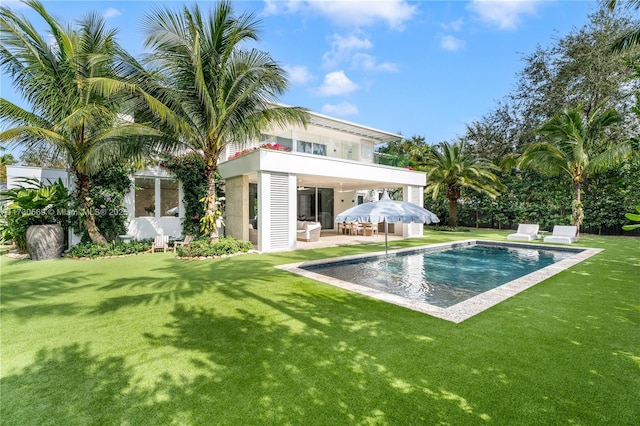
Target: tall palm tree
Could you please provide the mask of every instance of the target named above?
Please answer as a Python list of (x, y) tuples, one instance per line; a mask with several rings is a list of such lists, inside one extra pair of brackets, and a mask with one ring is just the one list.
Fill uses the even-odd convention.
[(277, 105), (276, 100), (287, 88), (286, 72), (266, 53), (246, 46), (258, 39), (258, 23), (253, 14), (234, 15), (232, 3), (223, 0), (208, 14), (204, 15), (198, 6), (184, 7), (180, 13), (166, 8), (153, 11), (144, 21), (144, 28), (147, 35), (146, 46), (153, 50), (148, 59), (148, 74), (160, 79), (155, 87), (147, 87), (147, 92), (162, 100), (175, 114), (166, 121), (176, 143), (202, 155), (205, 166), (205, 176), (208, 186), (207, 196), (204, 200), (204, 214), (201, 220), (201, 227), (215, 243), (218, 237), (215, 223), (220, 214), (217, 204), (214, 178), (220, 156), (227, 144), (256, 139), (268, 124), (283, 126), (293, 123), (306, 125), (307, 115), (304, 109)]
[[(640, 44), (640, 26), (636, 25), (622, 35), (614, 42), (613, 47), (614, 51), (621, 51), (631, 46)], [(612, 11), (622, 3), (620, 0), (601, 0), (601, 3)], [(631, 9), (640, 10), (640, 0), (628, 0), (624, 3), (624, 7)]]
[(79, 21), (77, 28), (65, 27), (48, 14), (41, 2), (34, 0), (25, 1), (46, 23), (50, 35), (41, 35), (27, 19), (6, 7), (0, 8), (0, 65), (13, 79), (13, 84), (31, 106), (30, 112), (0, 97), (0, 118), (11, 126), (0, 133), (0, 139), (35, 149), (47, 149), (63, 153), (68, 159), (68, 170), (74, 175), (83, 219), (89, 236), (93, 242), (107, 242), (97, 226), (90, 191), (92, 184), (91, 175), (112, 163), (126, 159), (137, 159), (146, 152), (150, 137), (158, 136), (160, 132), (122, 118), (131, 104), (130, 89), (121, 88), (118, 83), (119, 58), (127, 56), (116, 41), (116, 31), (107, 29), (104, 20), (96, 14), (89, 14)]
[(453, 143), (443, 142), (435, 146), (427, 153), (424, 166), (427, 173), (427, 185), (425, 189), (425, 193), (432, 193), (433, 198), (436, 199), (441, 190), (446, 191), (446, 197), (449, 202), (449, 226), (457, 226), (457, 214), (458, 200), (461, 196), (461, 188), (467, 188), (488, 195), (493, 198), (498, 196), (503, 187), (498, 178), (493, 172), (500, 169), (487, 160), (475, 156), (472, 151), (467, 149), (464, 141)]
[(582, 105), (566, 109), (543, 124), (538, 130), (541, 140), (528, 146), (519, 159), (519, 166), (523, 168), (530, 168), (548, 176), (567, 175), (572, 181), (574, 196), (572, 220), (574, 225), (580, 227), (583, 219), (583, 212), (581, 198), (582, 185), (591, 173), (608, 169), (617, 164), (633, 152), (630, 142), (614, 143), (608, 139), (609, 129), (621, 122), (622, 118), (615, 109), (606, 108), (601, 104), (587, 117)]

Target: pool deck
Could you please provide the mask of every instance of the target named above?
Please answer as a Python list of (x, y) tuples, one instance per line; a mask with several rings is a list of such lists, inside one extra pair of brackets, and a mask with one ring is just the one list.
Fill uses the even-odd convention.
[[(289, 264), (276, 266), (278, 268), (350, 291), (361, 294), (455, 323), (459, 323), (486, 310), (495, 305), (599, 253), (603, 249), (589, 249), (573, 246), (562, 246), (543, 244), (503, 242), (476, 240), (465, 240), (452, 243), (443, 243), (390, 251), (390, 256), (408, 252), (413, 252), (426, 248), (436, 251), (442, 249), (460, 247), (482, 243), (490, 245), (517, 247), (531, 249), (553, 249), (576, 252), (567, 258), (498, 287), (480, 294), (447, 308), (436, 307), (423, 301), (413, 300), (313, 272), (302, 268), (308, 266), (343, 261), (361, 260), (384, 255), (384, 251), (373, 253)], [(382, 242), (384, 246), (384, 235)]]
[[(383, 232), (376, 235), (368, 236), (364, 236), (360, 235), (356, 236), (340, 234), (334, 231), (328, 230), (330, 231), (322, 231), (319, 240), (314, 242), (297, 241), (297, 250), (303, 250), (342, 246), (360, 244), (364, 244), (377, 245), (384, 249), (384, 245), (385, 237)], [(388, 242), (396, 241), (405, 239), (402, 236), (388, 235)]]

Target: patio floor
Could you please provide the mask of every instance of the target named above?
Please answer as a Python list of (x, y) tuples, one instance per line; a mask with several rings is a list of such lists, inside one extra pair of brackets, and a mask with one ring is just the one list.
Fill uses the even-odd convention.
[[(339, 234), (332, 230), (330, 231), (322, 231), (319, 241), (313, 242), (297, 241), (297, 250), (302, 250), (341, 246), (359, 244), (374, 244), (379, 245), (383, 251), (385, 238), (384, 233), (371, 236), (356, 236)], [(402, 240), (403, 236), (392, 235), (388, 235), (388, 241), (393, 241)]]

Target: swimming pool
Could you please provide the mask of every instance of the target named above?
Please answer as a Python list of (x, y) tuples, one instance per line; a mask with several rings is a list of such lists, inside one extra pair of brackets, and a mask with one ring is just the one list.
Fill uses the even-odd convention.
[(600, 249), (588, 249), (573, 247), (472, 240), (462, 242), (432, 245), (390, 252), (388, 258), (381, 254), (353, 256), (287, 265), (281, 265), (283, 269), (333, 285), (455, 322), (460, 322), (541, 281), (597, 253)]

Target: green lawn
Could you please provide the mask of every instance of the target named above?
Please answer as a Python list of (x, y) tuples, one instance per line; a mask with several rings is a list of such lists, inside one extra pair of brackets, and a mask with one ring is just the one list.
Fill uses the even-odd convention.
[[(380, 250), (380, 246), (355, 246), (267, 255), (249, 255), (210, 261), (179, 261), (171, 254), (156, 253), (117, 259), (82, 261), (64, 259), (40, 262), (1, 259), (1, 306), (0, 423), (10, 425), (316, 424), (506, 424), (632, 425), (640, 418), (640, 239), (584, 236), (577, 245), (602, 248), (606, 251), (458, 325), (345, 291), (273, 268), (277, 264)], [(395, 247), (470, 238), (505, 239), (506, 232), (480, 230), (469, 233), (426, 232), (425, 238), (393, 243)]]

